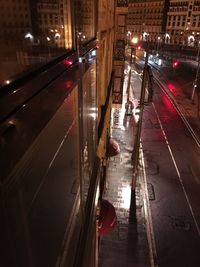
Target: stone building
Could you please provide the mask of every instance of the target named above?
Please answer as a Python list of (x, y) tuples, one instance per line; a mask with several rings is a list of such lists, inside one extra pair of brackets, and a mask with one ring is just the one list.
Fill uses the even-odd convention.
[(129, 3), (128, 9), (127, 24), (127, 31), (131, 33), (131, 38), (135, 36), (141, 40), (146, 41), (148, 38), (148, 41), (156, 42), (161, 37), (165, 31), (166, 19), (167, 2), (166, 2), (162, 0), (151, 0), (143, 1), (139, 0), (133, 1), (135, 0), (130, 0)]
[(200, 1), (198, 0), (187, 0), (183, 1), (179, 0), (170, 0), (169, 9), (168, 13), (167, 14), (167, 26), (166, 31), (169, 35), (170, 43), (173, 44), (190, 46), (192, 47), (198, 44), (200, 35)]

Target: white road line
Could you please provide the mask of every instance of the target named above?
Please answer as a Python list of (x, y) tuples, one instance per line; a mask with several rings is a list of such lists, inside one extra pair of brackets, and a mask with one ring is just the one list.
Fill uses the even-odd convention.
[(162, 126), (162, 124), (156, 109), (154, 104), (152, 104), (156, 114), (160, 127), (164, 137), (166, 143), (171, 156), (173, 162), (177, 173), (178, 177), (180, 177), (180, 173), (179, 171), (174, 157), (170, 146), (164, 130)]
[(179, 171), (174, 157), (168, 141), (161, 122), (157, 111), (155, 107), (154, 103), (152, 103), (154, 109), (159, 123), (161, 129), (164, 137), (167, 144), (168, 149), (170, 153), (171, 157), (175, 167), (179, 180), (180, 183), (184, 194), (187, 202), (193, 219), (199, 236), (200, 238), (200, 229), (196, 219), (190, 202), (187, 193), (183, 184), (183, 180), (182, 179)]
[(198, 137), (194, 131), (190, 124), (186, 118), (183, 112), (184, 111), (181, 111), (180, 105), (177, 104), (176, 100), (172, 94), (165, 89), (165, 85), (155, 76), (154, 77), (158, 85), (169, 99), (172, 104), (180, 116), (182, 120), (186, 126), (188, 130), (192, 136), (198, 147), (200, 147), (200, 141)]
[(191, 166), (190, 167), (191, 172), (193, 176), (193, 177), (197, 184), (200, 184), (200, 181), (197, 175)]

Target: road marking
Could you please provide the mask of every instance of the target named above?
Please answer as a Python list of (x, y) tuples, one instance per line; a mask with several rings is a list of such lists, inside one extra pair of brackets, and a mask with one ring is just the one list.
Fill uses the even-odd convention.
[(174, 107), (180, 116), (182, 120), (186, 126), (188, 130), (192, 136), (198, 147), (200, 147), (200, 141), (198, 137), (194, 131), (190, 124), (186, 118), (183, 112), (184, 112), (183, 109), (181, 111), (180, 105), (178, 105), (176, 100), (172, 94), (165, 89), (165, 85), (155, 76), (154, 75), (155, 81), (156, 79), (157, 84), (162, 90), (171, 102)]
[(177, 173), (178, 175), (178, 177), (180, 177), (180, 173), (179, 171), (174, 157), (170, 146), (166, 135), (164, 130), (160, 119), (156, 109), (154, 103), (152, 103), (154, 109), (159, 123), (160, 127), (164, 137), (166, 143), (171, 156), (173, 162)]
[(200, 184), (200, 181), (193, 168), (190, 166), (191, 174), (192, 172), (193, 177), (197, 184)]
[(160, 127), (163, 133), (163, 135), (167, 144), (168, 149), (170, 153), (171, 157), (175, 167), (179, 180), (180, 183), (184, 194), (187, 202), (193, 219), (199, 236), (200, 238), (200, 229), (196, 219), (190, 202), (187, 193), (183, 184), (183, 180), (182, 179), (179, 171), (174, 157), (171, 149), (169, 145), (169, 143), (163, 128), (157, 111), (155, 107), (154, 103), (152, 103), (154, 109), (159, 123), (160, 125)]

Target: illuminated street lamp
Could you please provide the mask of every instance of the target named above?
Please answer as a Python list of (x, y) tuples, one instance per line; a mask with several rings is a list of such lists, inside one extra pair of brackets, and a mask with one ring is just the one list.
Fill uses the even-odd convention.
[(149, 34), (150, 33), (144, 32), (142, 36), (142, 39), (145, 41), (147, 41)]
[[(134, 63), (135, 63), (136, 51), (136, 46), (138, 43), (138, 37), (133, 37), (131, 40), (130, 44), (131, 46), (131, 56), (130, 65), (131, 67), (132, 60), (132, 56), (134, 56)], [(134, 51), (134, 55), (133, 54)]]
[(131, 39), (131, 43), (134, 45), (136, 45), (138, 42), (138, 37), (134, 37)]
[(26, 33), (24, 37), (26, 38), (24, 39), (28, 39), (33, 40), (34, 37), (33, 36), (29, 31), (28, 33)]
[(27, 32), (24, 36), (24, 37), (27, 41), (26, 40), (27, 44), (32, 45), (34, 41), (34, 36), (29, 32)]
[(54, 38), (56, 39), (58, 39), (62, 36), (57, 32), (56, 32)]
[(129, 44), (131, 37), (131, 32), (129, 30), (127, 33), (127, 46)]
[(11, 81), (10, 80), (6, 80), (5, 83), (6, 85), (7, 83), (7, 85), (11, 83)]
[(189, 35), (191, 36), (188, 36), (188, 41), (187, 39), (188, 46), (194, 46), (194, 43), (195, 39), (193, 35)]
[[(127, 88), (127, 95), (126, 110), (126, 114), (130, 114), (131, 116), (132, 112), (132, 105), (129, 100), (130, 94), (130, 89), (131, 73), (132, 61), (133, 53), (134, 51), (134, 61), (135, 63), (136, 52), (135, 54), (136, 50), (136, 46), (138, 42), (138, 37), (133, 37), (130, 42), (131, 48), (130, 62), (129, 69), (128, 81)], [(130, 109), (130, 113), (128, 112)]]
[(165, 43), (170, 43), (170, 36), (167, 32), (164, 37), (165, 39)]
[(161, 38), (162, 37), (158, 36), (157, 41), (156, 55), (158, 56), (159, 46), (159, 45)]

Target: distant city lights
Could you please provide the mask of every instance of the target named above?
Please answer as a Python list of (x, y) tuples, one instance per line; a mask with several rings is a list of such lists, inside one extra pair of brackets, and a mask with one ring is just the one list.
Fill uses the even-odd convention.
[(33, 39), (33, 35), (29, 32), (27, 34), (26, 33), (24, 37), (27, 39), (29, 38), (32, 39)]
[(60, 38), (61, 35), (57, 32), (56, 33), (54, 37), (56, 38)]
[(96, 50), (94, 50), (91, 52), (91, 56), (96, 56)]

